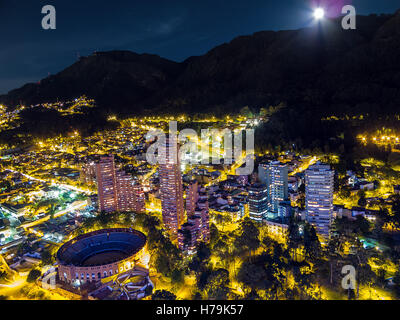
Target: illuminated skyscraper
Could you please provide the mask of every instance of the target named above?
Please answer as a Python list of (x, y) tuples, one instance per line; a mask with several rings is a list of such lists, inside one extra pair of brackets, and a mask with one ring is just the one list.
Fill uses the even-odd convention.
[(123, 172), (117, 172), (116, 176), (117, 196), (118, 194), (117, 203), (117, 211), (128, 211), (131, 206), (132, 208), (134, 201), (135, 203), (135, 196), (133, 191), (132, 178), (131, 176), (127, 175)]
[(315, 227), (318, 234), (327, 239), (329, 238), (332, 221), (333, 211), (333, 199), (334, 177), (334, 171), (327, 165), (318, 163), (311, 166), (305, 171), (306, 195), (306, 207), (307, 221)]
[(209, 211), (208, 204), (207, 202), (207, 207), (202, 209), (198, 208), (196, 210), (195, 215), (199, 215), (201, 218), (201, 227), (200, 232), (201, 230), (201, 235), (199, 238), (200, 241), (204, 241), (206, 244), (210, 239), (210, 230), (209, 215)]
[(135, 200), (135, 212), (144, 212), (145, 210), (145, 194), (142, 185), (138, 183), (135, 183), (133, 187), (133, 191), (135, 195), (136, 199)]
[(117, 199), (117, 211), (126, 211), (143, 212), (145, 207), (145, 202), (143, 190), (139, 184), (135, 183), (131, 176), (122, 171), (116, 173)]
[(178, 245), (181, 250), (186, 252), (192, 254), (196, 252), (196, 248), (201, 238), (201, 217), (198, 215), (192, 215), (186, 223), (182, 224), (180, 230), (179, 228), (177, 236), (178, 238)]
[(266, 215), (268, 210), (267, 187), (263, 184), (253, 184), (249, 189), (249, 194), (248, 198), (249, 202), (249, 214), (251, 219), (257, 222), (261, 222)]
[(205, 188), (199, 189), (198, 182), (194, 181), (189, 185), (187, 204), (190, 209), (187, 208), (187, 222), (182, 225), (178, 232), (178, 245), (181, 250), (191, 254), (195, 252), (198, 244), (202, 241), (207, 243), (210, 239), (209, 213), (208, 194)]
[(274, 161), (269, 164), (266, 173), (266, 180), (268, 192), (268, 197), (269, 211), (275, 215), (278, 214), (279, 204), (283, 201), (287, 200), (288, 196), (288, 169), (287, 165), (282, 164), (278, 161)]
[(207, 243), (210, 239), (209, 216), (208, 206), (201, 209), (197, 207), (194, 214), (189, 217), (186, 223), (182, 224), (180, 229), (178, 231), (178, 244), (180, 249), (189, 253), (194, 253), (199, 243), (202, 241)]
[(195, 215), (199, 215), (201, 218), (202, 223), (201, 226), (201, 240), (207, 243), (210, 239), (210, 230), (209, 215), (209, 211), (208, 194), (205, 188), (203, 188), (199, 191), (198, 196), (198, 198), (195, 211)]
[(170, 234), (172, 239), (176, 239), (178, 230), (184, 219), (183, 189), (182, 184), (182, 178), (180, 169), (176, 136), (171, 135), (170, 137), (167, 137), (159, 150), (159, 158), (162, 160), (159, 166), (160, 191), (161, 199), (163, 222), (165, 227)]
[(186, 208), (187, 216), (189, 217), (193, 214), (194, 214), (196, 208), (196, 204), (198, 200), (199, 193), (198, 192), (198, 183), (196, 180), (192, 180), (194, 181), (191, 181), (188, 187), (186, 197)]
[(140, 185), (134, 182), (133, 178), (129, 175), (122, 171), (116, 171), (115, 167), (114, 156), (112, 155), (105, 157), (101, 157), (100, 161), (96, 165), (96, 173), (98, 192), (98, 199), (100, 211), (108, 212), (119, 211), (143, 212), (145, 207), (144, 202), (144, 194)]
[(268, 163), (260, 163), (258, 167), (258, 178), (261, 183), (266, 185), (267, 183)]
[(109, 156), (101, 157), (99, 163), (96, 164), (96, 176), (98, 192), (98, 199), (99, 207), (100, 211), (108, 212), (112, 212), (117, 210), (117, 198), (116, 177), (116, 173), (114, 159), (114, 155)]

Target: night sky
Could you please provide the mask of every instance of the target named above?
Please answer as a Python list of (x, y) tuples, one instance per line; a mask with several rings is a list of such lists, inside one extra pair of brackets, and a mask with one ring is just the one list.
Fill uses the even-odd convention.
[[(319, 1), (321, 6), (329, 6), (329, 15), (335, 15), (343, 3), (351, 3), (357, 8), (357, 14), (384, 13), (392, 13), (400, 8), (399, 0), (250, 0), (243, 1), (231, 0), (117, 0), (110, 1), (77, 0), (0, 0), (0, 94), (29, 82), (36, 82), (50, 74), (57, 73), (77, 60), (77, 57), (90, 54), (94, 51), (119, 50), (130, 50), (140, 53), (152, 53), (177, 61), (182, 61), (190, 56), (204, 54), (215, 46), (231, 40), (237, 36), (249, 34), (262, 30), (298, 29), (312, 24), (312, 9)], [(57, 30), (42, 30), (41, 25), (42, 16), (41, 7), (48, 4), (55, 5), (57, 12)]]

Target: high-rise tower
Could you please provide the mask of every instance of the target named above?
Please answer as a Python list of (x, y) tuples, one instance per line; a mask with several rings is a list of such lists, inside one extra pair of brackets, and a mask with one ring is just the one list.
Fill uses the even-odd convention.
[(187, 216), (189, 217), (194, 214), (196, 208), (196, 204), (198, 200), (199, 195), (198, 188), (198, 183), (195, 179), (189, 183), (189, 184), (186, 195), (186, 208)]
[(278, 161), (273, 161), (268, 166), (266, 178), (268, 193), (269, 211), (274, 214), (278, 214), (279, 204), (283, 201), (287, 200), (288, 196), (288, 169), (287, 165), (283, 164)]
[(163, 221), (165, 227), (171, 235), (172, 239), (176, 239), (178, 230), (180, 226), (184, 221), (183, 187), (182, 186), (182, 177), (180, 169), (178, 153), (178, 148), (176, 136), (172, 135), (167, 137), (159, 150), (159, 157), (160, 161), (159, 166), (160, 191)]
[(333, 199), (334, 177), (334, 171), (327, 165), (318, 163), (311, 166), (305, 171), (306, 195), (306, 209), (307, 221), (315, 227), (318, 234), (327, 240), (329, 237), (333, 214)]
[(96, 176), (98, 192), (98, 197), (99, 207), (100, 211), (108, 212), (112, 212), (117, 210), (117, 196), (116, 177), (116, 173), (114, 159), (114, 155), (100, 157), (100, 161), (96, 165)]
[(253, 184), (249, 189), (249, 214), (251, 219), (257, 222), (262, 222), (267, 213), (268, 207), (267, 193), (267, 189), (266, 185), (262, 184)]
[(98, 191), (98, 199), (100, 211), (108, 212), (119, 211), (124, 211), (143, 212), (145, 207), (144, 202), (144, 194), (140, 185), (134, 181), (131, 176), (122, 171), (116, 171), (115, 166), (114, 155), (101, 157), (100, 161), (96, 165), (96, 176)]

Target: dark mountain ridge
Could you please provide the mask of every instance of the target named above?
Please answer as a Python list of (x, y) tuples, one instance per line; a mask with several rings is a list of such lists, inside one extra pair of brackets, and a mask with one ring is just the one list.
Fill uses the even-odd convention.
[(161, 113), (215, 113), (236, 112), (244, 106), (258, 108), (285, 102), (289, 106), (314, 110), (328, 115), (334, 113), (350, 113), (397, 112), (400, 100), (400, 11), (393, 15), (357, 16), (357, 30), (342, 30), (340, 19), (326, 21), (313, 27), (286, 31), (261, 31), (249, 36), (240, 36), (213, 49), (203, 56), (192, 57), (181, 63), (173, 62), (155, 55), (139, 54), (127, 51), (98, 52), (83, 58), (58, 74), (47, 77), (37, 84), (28, 84), (0, 97), (0, 102), (10, 107), (20, 104), (34, 104), (74, 98), (83, 94), (96, 100), (99, 107), (106, 112), (113, 112), (125, 115)]

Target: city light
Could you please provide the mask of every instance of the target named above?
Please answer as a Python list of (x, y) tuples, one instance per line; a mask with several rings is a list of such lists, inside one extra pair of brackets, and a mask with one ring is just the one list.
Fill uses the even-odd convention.
[[(36, 70), (19, 70), (32, 52), (10, 23), (3, 37), (7, 74), (0, 85), (4, 93), (0, 95), (0, 300), (151, 300), (152, 310), (143, 310), (148, 315), (194, 318), (205, 315), (247, 318), (246, 300), (314, 301), (319, 300), (400, 300), (400, 103), (397, 53), (400, 36), (395, 27), (400, 17), (398, 7), (378, 5), (363, 7), (356, 1), (333, 1), (315, 0), (289, 8), (268, 0), (269, 5), (244, 4), (252, 10), (236, 10), (240, 4), (233, 0), (230, 7), (197, 6), (188, 2), (172, 10), (185, 13), (185, 19), (167, 19), (147, 0), (139, 11), (129, 0), (125, 6), (94, 6), (92, 15), (108, 19), (60, 19), (58, 31), (42, 31), (50, 36), (31, 39), (44, 45), (34, 47)], [(146, 47), (152, 48), (152, 55), (137, 47), (138, 54), (111, 45), (127, 33), (120, 17), (136, 23), (130, 32), (132, 40), (146, 37)], [(49, 4), (34, 13), (37, 28), (54, 19)], [(174, 30), (179, 30), (180, 39), (190, 39), (193, 20), (202, 21), (194, 41), (179, 45)], [(24, 9), (7, 12), (7, 22), (31, 21)], [(249, 34), (248, 23), (268, 20), (268, 30)], [(222, 39), (228, 31), (231, 40), (203, 51), (208, 38)], [(70, 33), (71, 25), (75, 31), (99, 28), (95, 45), (86, 32)], [(15, 79), (35, 79), (32, 84), (17, 83), (20, 89), (14, 89)], [(193, 309), (184, 300), (207, 300)], [(62, 64), (63, 51), (69, 53), (71, 66)], [(47, 48), (53, 48), (51, 69), (46, 58)], [(59, 8), (62, 16), (70, 15), (74, 9)], [(44, 69), (54, 73), (42, 79)], [(51, 34), (67, 39), (59, 43)], [(17, 316), (22, 308), (11, 311)]]
[(324, 18), (325, 14), (325, 12), (323, 8), (316, 8), (314, 11), (314, 15), (315, 19), (320, 20)]

